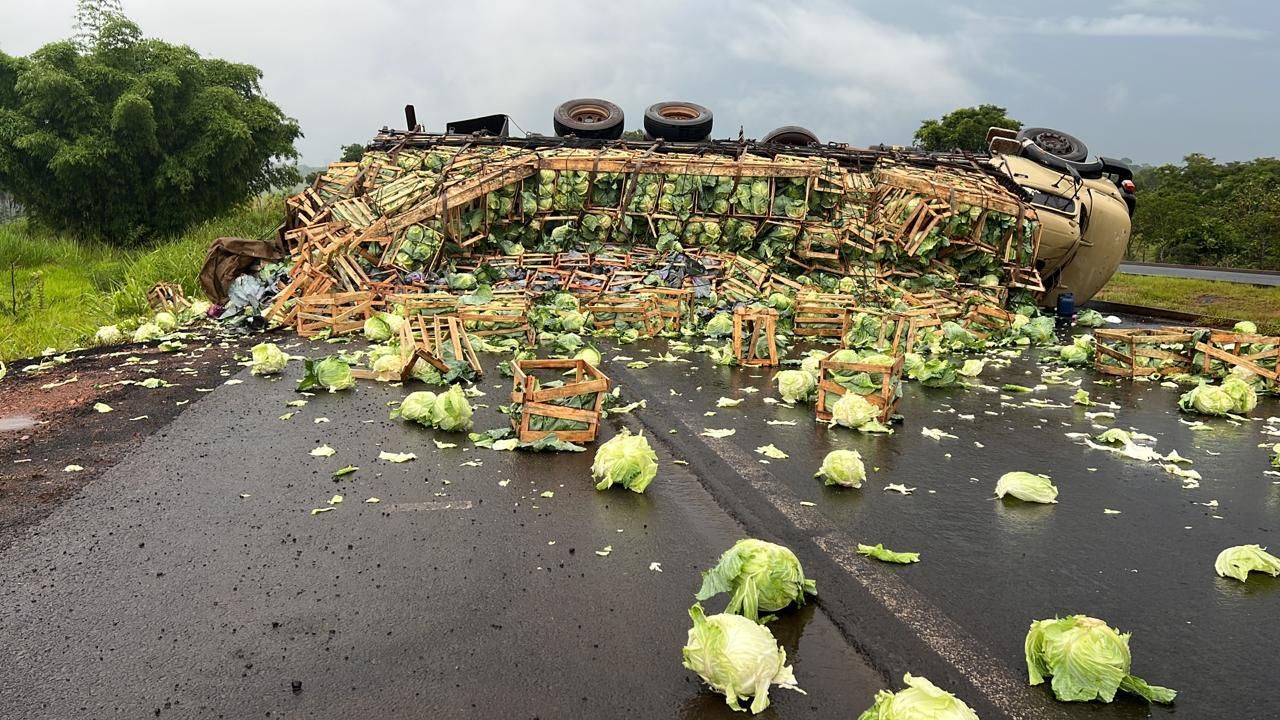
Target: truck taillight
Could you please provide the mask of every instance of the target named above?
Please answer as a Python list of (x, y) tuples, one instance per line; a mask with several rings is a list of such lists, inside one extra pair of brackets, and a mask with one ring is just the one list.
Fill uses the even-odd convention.
[(1132, 179), (1126, 179), (1120, 182), (1121, 189), (1129, 193), (1136, 193), (1136, 186)]

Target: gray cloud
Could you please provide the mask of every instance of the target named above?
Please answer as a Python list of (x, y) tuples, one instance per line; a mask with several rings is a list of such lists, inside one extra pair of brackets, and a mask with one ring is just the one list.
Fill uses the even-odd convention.
[(1031, 27), (1038, 33), (1058, 35), (1062, 34), (1109, 37), (1222, 38), (1243, 39), (1257, 39), (1267, 36), (1266, 32), (1253, 28), (1230, 25), (1218, 20), (1207, 22), (1180, 16), (1149, 15), (1141, 13), (1128, 13), (1112, 17), (1086, 17), (1074, 16), (1036, 21)]

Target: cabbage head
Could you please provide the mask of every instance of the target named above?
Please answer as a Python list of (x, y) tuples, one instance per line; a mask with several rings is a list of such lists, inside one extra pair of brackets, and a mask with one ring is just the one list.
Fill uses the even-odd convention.
[(1231, 375), (1224, 379), (1221, 386), (1223, 391), (1234, 399), (1233, 413), (1247, 415), (1256, 407), (1258, 400), (1257, 392), (1247, 381), (1235, 375)]
[(164, 332), (170, 332), (177, 329), (178, 323), (176, 316), (172, 313), (167, 311), (161, 311), (156, 314), (153, 321), (155, 325), (159, 326)]
[(469, 429), (473, 426), (472, 418), (473, 410), (461, 387), (454, 384), (449, 390), (437, 396), (432, 411), (432, 426), (447, 432), (461, 432)]
[(1223, 550), (1217, 557), (1215, 563), (1215, 570), (1220, 577), (1231, 577), (1246, 583), (1248, 575), (1251, 571), (1256, 571), (1268, 573), (1274, 577), (1280, 575), (1280, 558), (1265, 551), (1265, 549), (1255, 544), (1230, 547)]
[(858, 720), (980, 720), (975, 711), (952, 694), (939, 688), (925, 678), (906, 673), (902, 679), (907, 688), (896, 693), (884, 689), (877, 693), (872, 706), (859, 715)]
[(853, 392), (847, 392), (835, 402), (831, 409), (832, 417), (830, 424), (856, 429), (879, 419), (880, 409), (868, 401), (864, 397)]
[(275, 343), (261, 343), (254, 346), (251, 350), (252, 355), (251, 374), (256, 375), (269, 375), (281, 373), (288, 362), (288, 357)]
[(803, 370), (784, 370), (777, 373), (775, 377), (780, 395), (785, 402), (792, 403), (800, 401), (806, 401), (811, 398), (817, 386), (815, 376)]
[(1178, 402), (1179, 408), (1185, 412), (1191, 412), (1214, 416), (1224, 416), (1234, 411), (1237, 399), (1220, 387), (1207, 384), (1201, 384), (1181, 396)]
[(438, 369), (426, 361), (420, 359), (414, 362), (410, 370), (410, 377), (426, 384), (433, 385), (441, 385), (445, 384), (443, 377)]
[(1075, 615), (1063, 618), (1033, 621), (1024, 643), (1025, 657), (1031, 686), (1042, 684), (1049, 676), (1055, 697), (1062, 701), (1091, 701), (1095, 699), (1110, 703), (1119, 689), (1141, 696), (1150, 702), (1172, 703), (1177, 693), (1173, 690), (1149, 684), (1130, 673), (1129, 633), (1120, 633), (1101, 620), (1083, 615)]
[(684, 666), (697, 674), (713, 689), (725, 695), (727, 704), (736, 711), (744, 710), (738, 702), (751, 696), (750, 712), (757, 715), (769, 706), (768, 692), (771, 684), (804, 693), (796, 683), (792, 668), (786, 665), (786, 655), (768, 628), (738, 615), (724, 613), (707, 617), (699, 603), (688, 610), (693, 623), (682, 652)]
[(801, 370), (813, 376), (815, 383), (819, 375), (819, 363), (826, 355), (820, 350), (812, 350), (803, 357), (801, 364)]
[(377, 380), (385, 382), (400, 379), (403, 368), (399, 348), (393, 345), (381, 345), (371, 347), (367, 365), (375, 374)]
[(815, 477), (822, 477), (826, 486), (837, 485), (847, 487), (860, 488), (866, 477), (866, 470), (859, 451), (842, 449), (829, 452), (825, 457), (819, 470), (815, 473)]
[(791, 311), (794, 306), (794, 301), (790, 296), (777, 292), (773, 292), (767, 298), (764, 304), (780, 313), (785, 313)]
[(783, 546), (756, 539), (748, 538), (739, 541), (722, 555), (716, 567), (702, 574), (703, 583), (695, 598), (701, 602), (721, 593), (730, 593), (730, 600), (725, 612), (740, 614), (753, 621), (758, 621), (761, 613), (778, 611), (792, 604), (803, 605), (806, 593), (816, 595), (816, 583), (805, 578), (799, 560), (792, 551)]
[(132, 337), (132, 341), (136, 343), (141, 342), (146, 342), (158, 339), (163, 336), (165, 331), (156, 323), (146, 322), (140, 325), (136, 328)]
[(561, 312), (558, 317), (559, 323), (562, 330), (574, 333), (582, 331), (587, 321), (588, 315), (575, 309)]
[(597, 348), (587, 345), (580, 348), (573, 357), (585, 361), (590, 365), (598, 368), (602, 362), (602, 357)]
[(955, 371), (959, 374), (966, 377), (976, 377), (981, 374), (985, 367), (985, 361), (976, 359), (968, 359), (964, 361), (963, 366)]
[(365, 338), (373, 342), (385, 342), (393, 337), (397, 337), (405, 319), (392, 313), (378, 312), (364, 322), (363, 333)]
[(112, 345), (121, 343), (124, 339), (123, 334), (116, 325), (107, 325), (99, 328), (95, 334), (94, 339), (94, 343), (98, 345)]
[(1021, 336), (1026, 338), (1036, 345), (1047, 345), (1054, 340), (1055, 319), (1050, 316), (1040, 316), (1026, 322), (1019, 327), (1018, 331)]
[(401, 419), (416, 422), (424, 426), (431, 426), (431, 418), (437, 397), (436, 393), (428, 391), (418, 391), (411, 393), (402, 400), (399, 406), (391, 411), (390, 415), (391, 419)]
[(732, 335), (733, 327), (732, 316), (728, 313), (718, 313), (708, 321), (703, 330), (704, 334), (709, 337), (717, 338)]
[(1233, 332), (1240, 334), (1245, 334), (1256, 335), (1258, 331), (1257, 325), (1251, 321), (1240, 321), (1233, 326)]
[(318, 361), (307, 359), (304, 363), (304, 375), (295, 389), (300, 392), (318, 388), (325, 388), (332, 392), (349, 389), (355, 386), (355, 380), (347, 363), (337, 356), (330, 356)]
[(1021, 471), (1016, 471), (1003, 474), (996, 483), (995, 493), (997, 498), (1003, 498), (1008, 495), (1023, 501), (1049, 504), (1057, 502), (1058, 490), (1048, 477)]
[(632, 435), (625, 427), (621, 432), (600, 446), (597, 450), (591, 469), (593, 479), (597, 479), (596, 490), (604, 490), (616, 484), (637, 493), (642, 493), (657, 475), (657, 455), (643, 435)]
[(554, 340), (554, 346), (557, 351), (568, 353), (573, 353), (583, 346), (584, 342), (579, 334), (567, 332), (556, 336)]
[(1093, 328), (1101, 327), (1105, 324), (1105, 320), (1101, 313), (1096, 310), (1090, 309), (1086, 309), (1079, 313), (1075, 323), (1079, 326)]
[(447, 273), (445, 277), (449, 290), (471, 290), (476, 288), (478, 283), (475, 275), (468, 273)]

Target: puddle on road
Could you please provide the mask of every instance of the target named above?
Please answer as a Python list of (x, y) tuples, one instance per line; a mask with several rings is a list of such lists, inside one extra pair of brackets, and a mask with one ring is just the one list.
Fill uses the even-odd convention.
[(33, 417), (21, 415), (14, 415), (0, 418), (0, 432), (10, 432), (22, 430), (30, 428), (37, 425)]

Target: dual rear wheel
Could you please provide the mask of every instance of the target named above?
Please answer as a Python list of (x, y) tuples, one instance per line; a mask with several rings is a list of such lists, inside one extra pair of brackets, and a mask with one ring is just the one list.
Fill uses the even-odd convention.
[[(554, 112), (553, 123), (556, 135), (561, 137), (570, 136), (595, 139), (619, 139), (623, 136), (625, 116), (621, 108), (613, 102), (595, 98), (580, 98), (561, 103)], [(682, 101), (666, 101), (653, 104), (646, 109), (644, 116), (644, 129), (647, 137), (675, 142), (699, 142), (707, 139), (711, 134), (714, 118), (710, 109), (695, 103)], [(819, 143), (818, 138), (810, 130), (797, 126), (784, 126), (771, 131), (762, 141), (769, 143), (806, 146)]]

